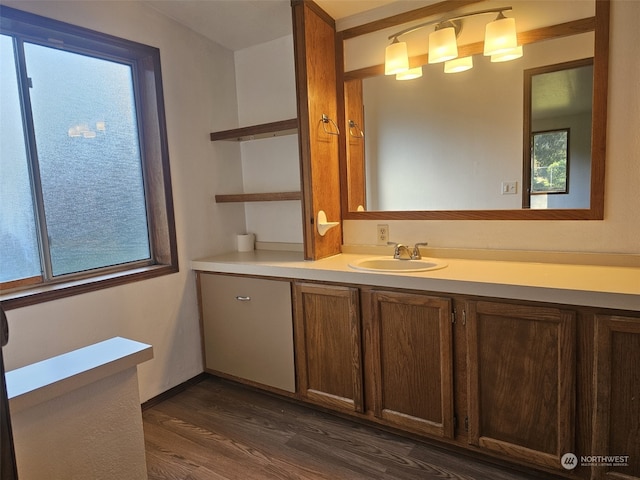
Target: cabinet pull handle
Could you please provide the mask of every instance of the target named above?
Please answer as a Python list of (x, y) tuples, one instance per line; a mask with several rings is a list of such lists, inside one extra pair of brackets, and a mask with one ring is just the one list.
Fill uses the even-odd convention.
[(245, 296), (239, 295), (234, 298), (239, 301), (250, 301), (251, 299), (251, 297), (249, 296)]

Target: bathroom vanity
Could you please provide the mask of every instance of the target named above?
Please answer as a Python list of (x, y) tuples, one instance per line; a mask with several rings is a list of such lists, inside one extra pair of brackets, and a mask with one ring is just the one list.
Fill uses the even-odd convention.
[[(362, 117), (366, 81), (384, 72), (383, 64), (350, 65), (349, 50), (360, 60), (367, 45), (388, 29), (477, 7), (476, 0), (446, 1), (337, 32), (334, 20), (310, 0), (292, 0), (296, 66), (304, 253), (262, 250), (228, 254), (191, 262), (198, 279), (206, 371), (363, 421), (475, 455), (559, 477), (640, 479), (640, 378), (634, 366), (640, 363), (640, 260), (638, 255), (526, 253), (430, 250), (420, 269), (406, 269), (408, 263), (394, 263), (391, 248), (355, 250), (344, 246), (341, 221), (440, 220), (603, 221), (608, 82), (609, 1), (581, 2), (589, 11), (566, 18), (558, 16), (539, 26), (520, 1), (513, 13), (530, 25), (518, 34), (527, 51), (527, 67), (516, 76), (555, 64), (577, 61), (591, 65), (592, 106), (586, 122), (591, 135), (585, 203), (577, 207), (533, 208), (527, 191), (530, 163), (521, 163), (532, 132), (541, 129), (520, 106), (530, 89), (519, 81), (510, 83), (517, 107), (505, 106), (503, 89), (499, 89), (499, 100), (477, 108), (480, 127), (496, 124), (484, 114), (493, 113), (518, 127), (516, 132), (480, 133), (474, 142), (456, 114), (442, 135), (442, 118), (429, 114), (432, 124), (397, 128), (396, 116), (386, 115), (396, 132), (418, 132), (418, 141), (430, 135), (451, 147), (466, 143), (473, 149), (450, 156), (438, 153), (429, 171), (420, 173), (434, 144), (414, 146), (418, 161), (379, 175), (386, 181), (399, 171), (403, 182), (389, 187), (396, 192), (436, 191), (423, 183), (448, 164), (454, 171), (455, 183), (447, 191), (466, 191), (463, 180), (476, 187), (477, 172), (486, 172), (499, 147), (511, 144), (508, 162), (498, 167), (499, 176), (488, 181), (490, 195), (504, 202), (505, 188), (495, 189), (506, 170), (521, 183), (522, 202), (513, 206), (468, 204), (396, 207), (376, 206), (365, 181), (372, 168), (366, 166), (364, 139), (371, 140), (374, 120)], [(537, 50), (551, 41), (550, 54), (566, 53), (568, 57), (538, 60)], [(481, 42), (460, 40), (462, 50), (480, 58)], [(434, 96), (451, 108), (432, 108), (429, 112), (457, 110), (436, 90)], [(412, 65), (427, 65), (426, 57), (412, 56)], [(338, 226), (325, 232), (323, 216)], [(392, 164), (397, 165), (400, 147), (393, 147)], [(416, 135), (405, 138), (401, 146), (413, 146)], [(418, 188), (408, 188), (408, 176), (417, 178)], [(462, 159), (479, 163), (461, 167)]]
[[(191, 262), (199, 277), (206, 371), (357, 418), (511, 463), (561, 475), (584, 478), (640, 478), (640, 464), (637, 426), (640, 422), (637, 394), (640, 380), (631, 367), (640, 363), (640, 267), (485, 260), (468, 258), (436, 258), (445, 268), (415, 272), (365, 271), (349, 266), (379, 255), (347, 253), (312, 262), (304, 261), (301, 252), (256, 251), (229, 254)], [(217, 322), (224, 322), (236, 341), (267, 343), (276, 349), (235, 347), (240, 364), (252, 360), (258, 370), (268, 366), (290, 378), (295, 367), (295, 390), (248, 371), (242, 374), (213, 362), (211, 331)], [(286, 305), (279, 321), (272, 318), (272, 308), (254, 308), (256, 328), (247, 329), (240, 317), (227, 317), (218, 310), (251, 303), (256, 291), (275, 282), (284, 290), (278, 301)], [(628, 455), (627, 466), (581, 465), (580, 456)], [(210, 302), (212, 281), (233, 286), (225, 298)], [(563, 468), (562, 456), (573, 452), (579, 460), (576, 469)], [(278, 326), (292, 320), (293, 331)], [(290, 359), (282, 362), (276, 351)]]

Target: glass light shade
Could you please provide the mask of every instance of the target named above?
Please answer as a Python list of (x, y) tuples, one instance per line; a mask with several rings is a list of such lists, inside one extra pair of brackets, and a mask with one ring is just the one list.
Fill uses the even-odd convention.
[(421, 77), (422, 77), (423, 72), (422, 67), (421, 65), (420, 67), (412, 68), (404, 72), (396, 74), (396, 80), (409, 80)]
[(493, 55), (490, 57), (491, 62), (504, 62), (512, 60), (519, 58), (523, 56), (523, 46), (517, 46), (516, 48), (505, 51), (505, 52)]
[(444, 73), (456, 73), (465, 71), (471, 69), (473, 66), (473, 59), (471, 56), (467, 56), (447, 61), (444, 65)]
[(407, 46), (405, 42), (395, 42), (385, 48), (385, 75), (391, 75), (404, 72), (409, 69), (409, 63), (407, 50)]
[(456, 58), (458, 54), (455, 29), (453, 27), (441, 28), (443, 29), (436, 30), (429, 35), (429, 42), (428, 63), (430, 64), (442, 62)]
[(487, 24), (485, 30), (484, 55), (487, 56), (499, 54), (517, 47), (517, 36), (516, 32), (515, 19), (505, 17), (496, 20)]

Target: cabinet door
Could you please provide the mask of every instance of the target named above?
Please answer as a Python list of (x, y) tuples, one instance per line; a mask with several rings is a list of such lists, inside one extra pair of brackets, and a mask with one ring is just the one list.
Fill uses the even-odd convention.
[(416, 294), (377, 291), (372, 294), (373, 310), (372, 336), (375, 391), (373, 411), (376, 416), (400, 427), (416, 432), (449, 438), (453, 438), (453, 400), (452, 307), (449, 299)]
[(363, 411), (361, 337), (358, 290), (354, 288), (299, 283), (295, 285), (295, 322), (296, 358), (299, 392), (304, 398), (318, 404), (347, 411)]
[(291, 291), (291, 283), (284, 281), (199, 273), (205, 367), (207, 371), (223, 374), (295, 393), (295, 379), (293, 345), (293, 329)]
[(574, 312), (552, 308), (506, 304), (494, 302), (467, 302), (467, 345), (469, 393), (469, 443), (506, 455), (540, 465), (561, 469), (561, 455), (574, 451), (575, 351)]
[(595, 407), (595, 414), (593, 434), (593, 454), (605, 456), (629, 456), (612, 460), (612, 465), (604, 465), (594, 466), (594, 478), (628, 479), (640, 477), (640, 369), (640, 318), (600, 315), (596, 315)]

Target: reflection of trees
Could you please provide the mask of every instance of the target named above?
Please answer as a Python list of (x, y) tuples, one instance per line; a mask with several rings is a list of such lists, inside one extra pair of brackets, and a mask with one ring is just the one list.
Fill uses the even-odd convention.
[(567, 173), (568, 141), (568, 130), (555, 131), (538, 133), (533, 133), (533, 160), (532, 183), (532, 191), (536, 192), (555, 191), (566, 191)]

